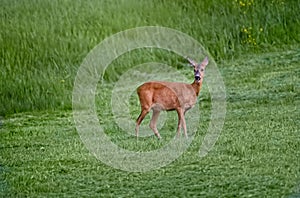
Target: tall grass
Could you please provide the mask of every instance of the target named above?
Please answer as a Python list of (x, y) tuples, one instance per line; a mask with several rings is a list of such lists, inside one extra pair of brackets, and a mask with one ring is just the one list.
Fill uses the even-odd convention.
[(0, 10), (0, 109), (1, 115), (24, 111), (48, 109), (70, 109), (72, 86), (77, 69), (83, 59), (92, 48), (108, 36), (123, 30), (139, 26), (156, 25), (174, 28), (186, 33), (200, 41), (218, 61), (227, 60), (249, 53), (257, 53), (293, 47), (299, 48), (300, 17), (298, 12), (300, 8), (299, 1), (286, 1), (282, 0), (264, 1), (245, 0), (239, 1), (234, 0), (225, 2), (220, 0), (204, 1), (163, 1), (159, 0), (151, 1), (144, 0), (140, 1), (134, 0), (119, 1), (99, 0), (75, 1), (67, 0), (63, 1), (55, 0), (2, 0)]

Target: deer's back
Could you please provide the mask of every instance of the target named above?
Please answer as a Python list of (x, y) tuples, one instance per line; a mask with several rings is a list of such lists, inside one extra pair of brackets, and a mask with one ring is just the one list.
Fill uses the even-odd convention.
[(181, 107), (185, 109), (188, 109), (194, 106), (197, 97), (195, 92), (191, 84), (175, 82), (152, 81), (151, 81), (143, 84), (136, 90), (139, 96), (140, 102), (142, 107), (147, 108), (156, 106), (163, 110), (172, 110), (178, 107)]

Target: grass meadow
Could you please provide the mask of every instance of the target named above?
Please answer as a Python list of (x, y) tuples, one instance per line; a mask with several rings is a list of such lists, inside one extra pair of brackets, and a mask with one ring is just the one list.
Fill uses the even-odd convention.
[[(240, 0), (167, 1), (110, 0), (0, 0), (0, 197), (300, 197), (300, 191), (300, 36), (300, 0)], [(96, 45), (109, 36), (124, 30), (142, 26), (160, 26), (172, 28), (185, 33), (199, 41), (216, 61), (226, 87), (226, 97), (227, 109), (223, 130), (216, 144), (206, 157), (199, 158), (198, 152), (211, 118), (211, 97), (204, 79), (203, 89), (198, 100), (201, 114), (199, 126), (195, 138), (188, 149), (177, 159), (169, 165), (153, 171), (137, 173), (118, 170), (106, 165), (94, 157), (84, 145), (76, 129), (72, 113), (72, 92), (77, 71), (86, 56)], [(175, 54), (161, 50), (140, 49), (125, 54), (110, 65), (97, 88), (96, 106), (99, 120), (106, 133), (117, 146), (138, 152), (154, 150), (166, 145), (175, 134), (177, 116), (175, 112), (167, 112), (169, 118), (160, 132), (164, 139), (160, 142), (152, 136), (137, 140), (119, 128), (111, 110), (112, 91), (121, 74), (131, 69), (138, 64), (155, 61), (171, 65), (193, 82), (192, 71), (184, 66), (184, 59)], [(139, 106), (137, 97), (133, 92), (129, 102), (130, 115), (134, 121), (139, 113)], [(144, 125), (150, 120), (147, 116)]]

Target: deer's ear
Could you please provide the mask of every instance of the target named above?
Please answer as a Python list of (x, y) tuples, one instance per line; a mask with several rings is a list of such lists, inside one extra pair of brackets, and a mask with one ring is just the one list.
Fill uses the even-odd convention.
[(197, 64), (198, 63), (188, 57), (186, 57), (186, 58), (193, 67), (195, 67)]
[(205, 68), (208, 64), (209, 62), (207, 55), (200, 65), (202, 65), (200, 66)]

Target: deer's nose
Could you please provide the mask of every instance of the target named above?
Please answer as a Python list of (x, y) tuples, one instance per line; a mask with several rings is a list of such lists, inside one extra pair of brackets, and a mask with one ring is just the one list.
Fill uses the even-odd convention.
[(200, 76), (195, 76), (195, 80), (199, 81), (201, 78)]

